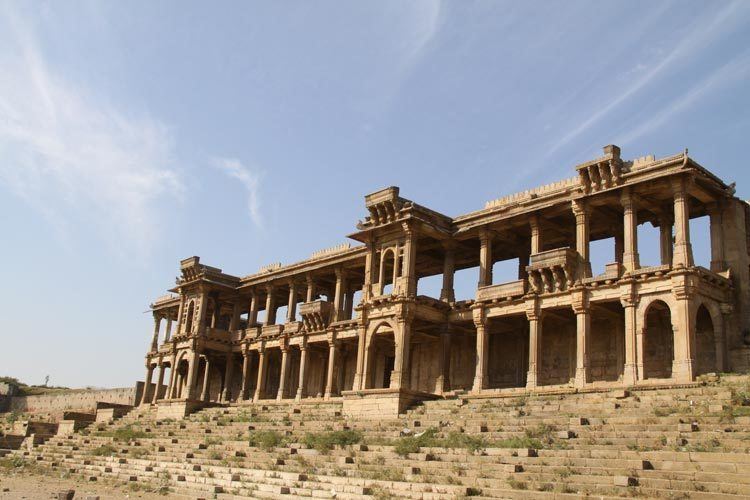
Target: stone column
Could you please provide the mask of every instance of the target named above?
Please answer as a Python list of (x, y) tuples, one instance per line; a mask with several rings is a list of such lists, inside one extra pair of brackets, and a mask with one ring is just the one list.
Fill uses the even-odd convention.
[(205, 356), (205, 363), (203, 383), (202, 392), (200, 398), (203, 401), (209, 401), (209, 393), (208, 388), (209, 390), (210, 377), (209, 379), (211, 365), (208, 356)]
[(166, 323), (165, 332), (164, 342), (166, 342), (170, 340), (171, 339), (172, 321), (171, 317), (168, 316), (166, 319)]
[[(172, 399), (173, 397), (174, 388), (176, 377), (176, 354), (173, 354), (170, 365), (170, 376), (167, 391), (165, 395), (165, 399)], [(178, 323), (179, 326), (179, 320)]]
[(205, 325), (208, 306), (208, 295), (206, 292), (202, 292), (199, 297), (198, 304), (199, 311), (198, 315), (197, 324), (194, 328), (195, 332), (201, 335), (205, 334), (206, 329)]
[(402, 276), (405, 283), (405, 295), (409, 297), (416, 296), (417, 290), (416, 258), (417, 254), (417, 233), (410, 224), (404, 223), (402, 226), (405, 236), (402, 267)]
[(364, 389), (364, 377), (365, 355), (365, 344), (366, 328), (362, 322), (358, 328), (357, 357), (356, 368), (353, 383), (353, 390), (360, 390)]
[(197, 388), (197, 376), (199, 360), (198, 354), (194, 351), (189, 355), (189, 363), (186, 384), (187, 390), (186, 388), (187, 393), (185, 399), (195, 399), (195, 392)]
[(398, 325), (399, 331), (396, 337), (394, 368), (391, 377), (390, 389), (409, 389), (409, 370), (411, 327), (412, 313), (404, 310), (398, 318)]
[(637, 314), (638, 296), (634, 282), (630, 282), (622, 287), (620, 301), (624, 311), (625, 357), (623, 371), (623, 383), (627, 385), (633, 385), (642, 377), (643, 369), (643, 365), (642, 352), (639, 354), (638, 342), (643, 340), (641, 334), (639, 339), (637, 328)]
[(714, 323), (714, 333), (716, 349), (716, 360), (717, 370), (720, 372), (726, 372), (729, 368), (727, 361), (727, 347), (726, 336), (727, 326), (730, 322), (731, 315), (734, 313), (734, 306), (731, 304), (724, 303), (720, 305), (721, 315), (721, 321), (717, 321), (718, 325)]
[(218, 299), (218, 297), (214, 297), (214, 307), (212, 316), (211, 321), (211, 328), (217, 328), (221, 317), (221, 304)]
[(348, 283), (348, 288), (345, 297), (345, 302), (344, 315), (343, 319), (347, 320), (352, 319), (353, 315), (353, 303), (355, 290), (352, 287), (352, 283)]
[(248, 327), (251, 327), (257, 324), (257, 318), (259, 306), (259, 299), (258, 294), (254, 289), (252, 292), (250, 305), (248, 315)]
[(672, 234), (673, 230), (673, 226), (672, 217), (668, 214), (664, 213), (659, 215), (660, 239), (660, 247), (661, 265), (672, 265), (673, 253), (673, 238)]
[(161, 318), (158, 314), (154, 314), (154, 327), (151, 345), (151, 351), (153, 352), (158, 350), (158, 344), (160, 329)]
[(248, 351), (244, 350), (242, 354), (243, 356), (242, 379), (242, 383), (240, 395), (240, 400), (244, 400), (248, 399), (249, 380), (250, 372), (250, 354)]
[(590, 243), (589, 229), (590, 209), (586, 200), (582, 199), (572, 200), (572, 208), (576, 221), (576, 249), (578, 253), (580, 261), (578, 272), (578, 279), (591, 277), (591, 266), (589, 253)]
[(621, 196), (621, 202), (623, 209), (624, 250), (623, 257), (623, 264), (625, 271), (631, 273), (639, 268), (639, 258), (637, 236), (637, 209), (635, 197), (630, 188), (627, 187), (623, 189)]
[(344, 313), (343, 308), (343, 296), (346, 285), (346, 273), (344, 269), (340, 267), (335, 268), (336, 280), (333, 307), (333, 322), (340, 321), (343, 317)]
[(376, 253), (374, 243), (369, 240), (365, 242), (367, 250), (365, 261), (364, 283), (362, 292), (363, 294), (363, 300), (368, 300), (372, 295), (373, 274), (375, 270), (373, 265), (376, 257)]
[(232, 315), (230, 321), (229, 327), (228, 328), (230, 332), (236, 332), (239, 328), (241, 312), (240, 305), (239, 303), (232, 303)]
[(483, 308), (478, 308), (473, 310), (473, 318), (476, 329), (476, 355), (475, 376), (474, 378), (472, 392), (479, 393), (487, 386), (488, 370), (487, 372), (488, 362), (488, 356), (489, 340), (486, 325), (487, 321), (485, 312)]
[(185, 305), (186, 299), (184, 295), (180, 292), (180, 302), (178, 310), (177, 323), (176, 329), (175, 331), (175, 335), (180, 335), (181, 331), (181, 327), (183, 320), (183, 316), (185, 312)]
[(718, 273), (726, 270), (727, 264), (725, 260), (724, 247), (724, 238), (722, 220), (722, 211), (719, 201), (708, 205), (707, 207), (710, 220), (711, 258), (710, 270)]
[(286, 322), (292, 322), (296, 320), (297, 295), (297, 291), (296, 284), (293, 280), (290, 280), (289, 285), (289, 292), (287, 312)]
[(588, 383), (589, 351), (591, 324), (591, 319), (589, 299), (586, 289), (584, 289), (574, 291), (572, 298), (572, 307), (576, 317), (577, 333), (576, 348), (576, 364), (575, 387), (582, 388)]
[(149, 395), (150, 393), (151, 381), (153, 373), (153, 367), (149, 361), (146, 368), (147, 368), (142, 397), (140, 402), (141, 406), (147, 404), (150, 400)]
[(528, 273), (526, 269), (529, 264), (530, 259), (530, 255), (526, 254), (522, 254), (517, 258), (519, 259), (518, 274), (518, 279), (526, 281), (528, 280)]
[(312, 275), (308, 273), (305, 277), (306, 279), (306, 302), (313, 302), (315, 295), (315, 283)]
[(480, 244), (480, 272), (478, 286), (480, 287), (492, 285), (492, 237), (491, 232), (484, 228), (481, 229), (479, 234)]
[(455, 302), (454, 280), (455, 268), (455, 242), (451, 240), (443, 242), (444, 254), (442, 287), (441, 291), (440, 300), (446, 302)]
[(156, 404), (159, 394), (160, 389), (163, 384), (164, 374), (165, 368), (163, 363), (159, 363), (159, 373), (156, 385), (151, 402), (152, 404)]
[(536, 388), (538, 384), (539, 374), (542, 362), (542, 313), (536, 299), (527, 303), (526, 315), (529, 322), (529, 360), (526, 387), (530, 389)]
[(672, 187), (674, 198), (674, 212), (675, 238), (673, 254), (673, 268), (694, 266), (692, 248), (690, 240), (689, 215), (687, 182), (684, 178), (672, 179)]
[(694, 368), (695, 324), (694, 320), (695, 314), (695, 306), (693, 298), (692, 287), (689, 276), (683, 275), (672, 276), (673, 284), (673, 294), (676, 298), (674, 310), (672, 312), (672, 318), (674, 333), (674, 358), (672, 368), (672, 378), (679, 381), (692, 381), (694, 377)]
[(288, 358), (289, 360), (288, 351), (288, 345), (282, 345), (281, 350), (282, 356), (280, 374), (280, 381), (276, 399), (280, 401), (284, 398), (286, 390), (286, 384), (288, 377), (289, 371)]
[(305, 337), (300, 345), (300, 357), (299, 378), (298, 387), (295, 399), (297, 401), (301, 401), (306, 395), (305, 387), (306, 379), (307, 357), (308, 348), (307, 347), (307, 341)]
[(267, 285), (266, 307), (266, 311), (265, 326), (274, 325), (276, 321), (276, 310), (274, 292), (275, 289), (273, 285)]
[(539, 218), (537, 215), (533, 215), (529, 218), (531, 237), (531, 246), (530, 251), (531, 255), (533, 255), (541, 252), (542, 246), (542, 233)]
[(333, 385), (334, 381), (335, 365), (336, 361), (337, 347), (334, 334), (329, 334), (328, 341), (329, 349), (328, 366), (325, 391), (324, 396), (326, 400), (330, 399), (335, 390)]
[(234, 363), (232, 352), (228, 352), (226, 356), (225, 372), (224, 381), (224, 385), (223, 390), (221, 396), (222, 401), (226, 402), (230, 401), (232, 396), (231, 391), (231, 384), (232, 380)]
[(265, 372), (267, 364), (267, 360), (265, 352), (265, 346), (261, 346), (258, 352), (259, 354), (259, 361), (257, 379), (254, 397), (253, 398), (254, 401), (259, 401), (264, 394), (265, 388)]

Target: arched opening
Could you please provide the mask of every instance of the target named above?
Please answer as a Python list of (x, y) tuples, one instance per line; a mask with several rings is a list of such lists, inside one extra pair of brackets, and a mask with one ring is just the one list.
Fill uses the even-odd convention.
[(545, 311), (542, 325), (541, 346), (542, 355), (541, 360), (541, 368), (537, 384), (542, 385), (552, 385), (567, 384), (574, 381), (576, 369), (576, 318), (571, 308), (565, 308)]
[(696, 317), (695, 329), (696, 333), (696, 375), (713, 372), (717, 372), (717, 362), (716, 341), (713, 322), (710, 314), (707, 308), (701, 304), (698, 309)]
[(380, 274), (379, 282), (381, 291), (380, 292), (381, 295), (389, 294), (393, 293), (395, 261), (395, 255), (393, 250), (389, 249), (384, 251), (381, 261)]
[(187, 311), (186, 318), (186, 325), (185, 330), (187, 334), (192, 333), (193, 329), (193, 322), (195, 310), (195, 306), (194, 301), (190, 301)]
[(670, 378), (672, 374), (672, 368), (674, 344), (674, 335), (669, 306), (662, 301), (656, 300), (649, 305), (644, 317), (643, 362), (644, 378)]
[(382, 324), (376, 329), (371, 338), (368, 350), (368, 365), (366, 371), (367, 376), (366, 383), (366, 388), (370, 388), (374, 389), (390, 387), (391, 375), (394, 368), (395, 358), (395, 336), (393, 331), (390, 326), (386, 324)]

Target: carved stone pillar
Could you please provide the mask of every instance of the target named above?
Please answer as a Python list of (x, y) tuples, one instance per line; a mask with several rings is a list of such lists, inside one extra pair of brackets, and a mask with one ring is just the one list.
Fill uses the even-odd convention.
[(288, 358), (289, 360), (288, 352), (288, 348), (286, 345), (282, 345), (281, 348), (282, 357), (281, 362), (280, 377), (280, 381), (276, 399), (280, 401), (284, 398), (286, 390), (286, 385), (288, 377), (289, 371)]
[(484, 308), (478, 308), (473, 310), (473, 318), (476, 329), (476, 358), (475, 375), (473, 383), (472, 392), (479, 393), (487, 386), (488, 370), (487, 372), (488, 362), (489, 339), (486, 327), (487, 320)]
[(262, 345), (259, 350), (259, 361), (257, 379), (255, 393), (253, 399), (255, 401), (259, 401), (264, 394), (265, 390), (265, 373), (267, 365), (267, 359), (265, 351), (265, 346)]
[(244, 400), (248, 399), (249, 380), (250, 372), (250, 354), (247, 350), (243, 350), (242, 382), (240, 394), (240, 400)]
[(536, 214), (529, 217), (529, 221), (531, 234), (531, 244), (530, 251), (531, 255), (533, 255), (541, 252), (542, 246), (542, 233), (539, 218)]
[(686, 267), (694, 266), (692, 248), (690, 240), (689, 215), (687, 182), (684, 178), (672, 179), (672, 187), (674, 198), (674, 211), (675, 237), (673, 259), (673, 268)]
[(257, 292), (254, 289), (252, 292), (248, 315), (248, 328), (253, 326), (257, 324), (257, 319), (259, 307), (259, 297)]
[(186, 300), (185, 296), (180, 291), (180, 304), (178, 309), (177, 322), (176, 330), (175, 331), (175, 335), (180, 335), (181, 331), (181, 326), (183, 322), (183, 316), (185, 312), (185, 304)]
[(151, 401), (152, 404), (156, 404), (159, 396), (159, 392), (163, 384), (165, 368), (164, 364), (161, 361), (158, 366), (159, 368), (159, 374), (157, 380), (156, 386), (153, 392), (153, 395)]
[(345, 295), (345, 299), (344, 314), (342, 319), (348, 320), (353, 318), (353, 307), (354, 295), (355, 291), (352, 287), (352, 283), (348, 283), (348, 287), (347, 291)]
[(443, 270), (443, 279), (440, 300), (446, 302), (455, 302), (454, 280), (455, 268), (455, 242), (451, 241), (443, 242), (444, 253)]
[(151, 345), (151, 352), (154, 352), (158, 350), (158, 343), (160, 331), (161, 317), (155, 313), (154, 316), (154, 327)]
[(346, 285), (346, 272), (342, 267), (335, 268), (336, 280), (333, 309), (333, 322), (340, 321), (343, 317), (344, 313), (343, 308), (343, 298)]
[(372, 285), (375, 281), (373, 275), (375, 271), (374, 263), (376, 258), (376, 251), (374, 243), (369, 240), (365, 242), (367, 250), (365, 261), (364, 283), (362, 292), (363, 294), (363, 300), (368, 300), (372, 295)]
[(451, 329), (450, 325), (445, 325), (441, 333), (439, 343), (440, 341), (439, 373), (436, 384), (436, 392), (439, 394), (443, 394), (451, 390), (450, 381)]
[(707, 208), (710, 219), (711, 260), (710, 267), (711, 271), (720, 272), (726, 270), (727, 264), (725, 260), (724, 247), (724, 237), (722, 219), (722, 210), (719, 202), (708, 204)]
[(209, 399), (209, 394), (210, 372), (211, 364), (209, 360), (208, 356), (205, 356), (205, 361), (203, 382), (202, 391), (200, 398), (201, 401), (207, 402)]
[(165, 342), (169, 341), (171, 339), (172, 331), (172, 318), (167, 316), (166, 321), (166, 329), (164, 341)]
[(274, 325), (276, 321), (276, 309), (274, 293), (276, 288), (272, 285), (268, 285), (266, 291), (267, 289), (266, 304), (266, 311), (265, 326)]
[(353, 382), (353, 390), (361, 390), (365, 388), (364, 386), (365, 354), (366, 328), (363, 323), (358, 328), (357, 358), (355, 374)]
[(176, 377), (177, 370), (176, 363), (176, 354), (173, 354), (171, 358), (170, 367), (170, 376), (166, 394), (165, 395), (165, 399), (170, 399), (174, 397), (173, 395)]
[(673, 255), (673, 225), (672, 216), (666, 213), (662, 213), (659, 217), (660, 237), (660, 249), (661, 265), (672, 265)]
[(480, 287), (492, 285), (492, 233), (486, 229), (482, 229), (479, 234), (480, 244), (480, 270), (478, 286)]
[[(637, 316), (638, 294), (634, 287), (636, 283), (630, 282), (622, 287), (620, 301), (624, 311), (625, 357), (623, 371), (623, 383), (629, 385), (633, 385), (642, 378), (643, 370), (642, 345), (643, 340), (642, 335), (638, 335), (637, 326)], [(641, 343), (641, 350), (638, 346), (639, 340)]]
[(221, 399), (222, 401), (226, 402), (230, 401), (232, 396), (231, 389), (231, 385), (233, 374), (234, 363), (232, 352), (226, 354), (226, 358), (224, 382), (223, 392), (222, 390)]
[(526, 305), (526, 314), (529, 321), (529, 360), (526, 387), (530, 389), (536, 388), (538, 384), (540, 370), (542, 362), (542, 313), (537, 300), (531, 300)]
[(415, 296), (417, 292), (417, 274), (416, 270), (417, 238), (417, 233), (410, 224), (404, 223), (402, 226), (405, 235), (402, 268), (402, 276), (405, 289), (403, 290), (406, 296)]
[(621, 201), (623, 209), (624, 250), (623, 257), (623, 264), (625, 271), (631, 273), (639, 268), (639, 259), (637, 235), (637, 209), (635, 197), (628, 186), (622, 190)]
[(403, 311), (398, 318), (398, 331), (396, 337), (394, 368), (391, 377), (391, 382), (390, 387), (393, 389), (409, 389), (409, 368), (412, 313), (409, 311)]
[(721, 321), (717, 321), (718, 325), (714, 324), (714, 333), (716, 349), (716, 360), (717, 370), (720, 372), (725, 372), (729, 370), (727, 359), (727, 345), (726, 338), (727, 326), (730, 322), (731, 315), (734, 313), (734, 308), (732, 304), (724, 303), (720, 305), (721, 315)]
[(196, 399), (195, 394), (197, 387), (197, 376), (199, 360), (198, 354), (194, 351), (189, 355), (189, 362), (187, 378), (186, 383), (186, 392), (185, 399)]
[(589, 253), (590, 245), (589, 229), (590, 209), (586, 200), (582, 199), (572, 200), (572, 208), (576, 221), (576, 249), (578, 253), (580, 261), (578, 268), (576, 280), (584, 278), (591, 277), (591, 266)]
[(146, 374), (142, 396), (140, 403), (142, 406), (150, 402), (150, 398), (149, 397), (150, 393), (151, 383), (153, 372), (153, 367), (149, 361), (146, 368)]
[(300, 357), (299, 378), (298, 387), (295, 399), (299, 401), (306, 396), (305, 389), (306, 377), (307, 359), (307, 355), (308, 351), (306, 337), (300, 345)]
[(575, 386), (582, 389), (588, 382), (589, 350), (591, 323), (591, 318), (589, 300), (586, 290), (578, 290), (573, 293), (572, 300), (572, 307), (576, 317), (577, 332), (576, 341), (576, 363)]
[(315, 288), (315, 282), (312, 275), (308, 273), (305, 277), (306, 281), (306, 302), (312, 302), (314, 299), (316, 291)]
[(673, 294), (676, 298), (672, 318), (674, 333), (674, 358), (672, 368), (672, 378), (679, 381), (692, 381), (694, 377), (695, 359), (694, 351), (695, 347), (695, 319), (694, 287), (691, 281), (692, 277), (683, 273), (672, 276)]
[(209, 297), (207, 292), (203, 291), (199, 296), (198, 305), (198, 324), (193, 328), (194, 332), (198, 333), (200, 335), (205, 335), (206, 329), (206, 321)]
[(326, 383), (324, 398), (327, 400), (331, 398), (335, 391), (334, 384), (334, 378), (337, 350), (337, 343), (335, 338), (335, 334), (329, 334), (328, 340), (329, 350)]
[(289, 285), (289, 292), (287, 312), (286, 322), (292, 322), (296, 320), (297, 294), (296, 283), (292, 280), (290, 280)]

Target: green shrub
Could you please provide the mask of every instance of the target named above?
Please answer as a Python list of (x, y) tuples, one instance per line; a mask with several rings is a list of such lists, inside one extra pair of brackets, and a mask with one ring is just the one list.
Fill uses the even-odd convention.
[(307, 433), (303, 439), (303, 443), (309, 447), (317, 450), (323, 452), (333, 449), (334, 446), (347, 446), (361, 442), (363, 437), (361, 432), (352, 430), (344, 430), (321, 433)]
[(286, 442), (284, 438), (279, 432), (267, 430), (268, 431), (252, 431), (249, 435), (249, 445), (255, 447), (269, 450), (279, 446)]
[(105, 456), (112, 455), (117, 451), (114, 447), (108, 444), (97, 447), (97, 448), (91, 450), (90, 454), (96, 456)]
[(143, 431), (133, 429), (132, 425), (129, 424), (124, 427), (118, 429), (106, 431), (99, 431), (94, 434), (98, 436), (111, 437), (120, 441), (130, 441), (135, 439), (148, 438), (149, 434)]

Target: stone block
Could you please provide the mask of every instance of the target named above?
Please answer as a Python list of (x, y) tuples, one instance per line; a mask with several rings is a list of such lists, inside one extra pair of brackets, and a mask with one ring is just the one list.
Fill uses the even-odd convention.
[(573, 431), (567, 430), (561, 430), (563, 431), (558, 431), (556, 434), (556, 438), (561, 439), (566, 439), (564, 440), (575, 438), (575, 434)]
[(337, 462), (341, 465), (352, 464), (354, 463), (354, 458), (349, 456), (343, 456), (345, 457), (339, 457)]
[(696, 422), (692, 422), (690, 423), (679, 423), (677, 427), (677, 431), (680, 432), (694, 432), (698, 431), (698, 426)]
[(638, 482), (636, 477), (619, 475), (618, 476), (614, 476), (613, 481), (614, 486), (624, 487), (637, 486)]
[(518, 449), (516, 453), (518, 457), (537, 457), (538, 454), (536, 449), (526, 448), (522, 449)]
[(75, 494), (75, 490), (70, 489), (72, 490), (66, 490), (58, 492), (57, 497), (58, 500), (71, 500), (73, 499)]

